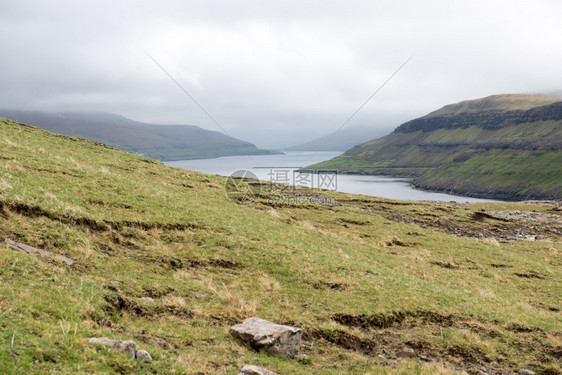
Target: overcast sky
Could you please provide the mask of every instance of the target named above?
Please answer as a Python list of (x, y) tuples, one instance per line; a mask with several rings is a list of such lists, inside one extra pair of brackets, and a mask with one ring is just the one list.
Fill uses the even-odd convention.
[(99, 111), (118, 113), (139, 121), (168, 124), (194, 124), (212, 130), (221, 130), (195, 106), (147, 56), (151, 55), (232, 135), (266, 147), (286, 146), (333, 132), (401, 65), (414, 53), (413, 58), (373, 99), (348, 126), (371, 126), (375, 131), (390, 131), (402, 122), (420, 116), (449, 103), (501, 93), (562, 92), (562, 0), (465, 1), (285, 0), (172, 1), (66, 0), (1, 0), (0, 5), (0, 107), (21, 109)]

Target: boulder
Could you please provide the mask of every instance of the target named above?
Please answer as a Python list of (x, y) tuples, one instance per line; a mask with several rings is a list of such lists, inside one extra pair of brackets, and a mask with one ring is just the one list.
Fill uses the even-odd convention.
[(237, 375), (276, 375), (275, 373), (265, 368), (257, 366), (251, 365), (245, 365), (240, 371)]
[(117, 350), (122, 351), (134, 358), (136, 351), (136, 343), (131, 340), (113, 340), (103, 337), (97, 338), (88, 338), (87, 341), (93, 344), (97, 344), (102, 345), (106, 347), (110, 350)]
[(451, 228), (455, 227), (455, 223), (449, 219), (445, 217), (440, 217), (438, 220), (438, 222), (441, 226), (449, 228)]
[(135, 357), (137, 360), (141, 360), (147, 362), (152, 362), (152, 358), (150, 354), (147, 351), (143, 350), (137, 350), (135, 354)]
[(243, 323), (234, 326), (230, 328), (230, 333), (244, 343), (259, 351), (263, 350), (271, 354), (277, 355), (282, 357), (289, 358), (296, 356), (299, 352), (302, 334), (302, 330), (298, 328), (274, 323), (255, 317), (244, 319)]

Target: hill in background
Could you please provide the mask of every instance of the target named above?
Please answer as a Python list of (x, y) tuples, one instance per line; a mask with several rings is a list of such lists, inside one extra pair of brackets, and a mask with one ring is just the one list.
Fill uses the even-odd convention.
[(350, 127), (337, 132), (335, 135), (331, 134), (326, 135), (304, 143), (284, 148), (283, 151), (345, 151), (368, 140), (378, 137), (388, 133), (375, 128), (361, 127)]
[(486, 98), (466, 101), (446, 106), (423, 117), (406, 122), (385, 137), (356, 146), (337, 158), (311, 166), (320, 169), (337, 169), (343, 173), (380, 174), (413, 177), (414, 186), (430, 190), (480, 197), (514, 200), (537, 199), (562, 199), (562, 100), (544, 95), (494, 95)]
[(206, 130), (194, 125), (155, 125), (131, 120), (119, 115), (104, 113), (81, 113), (63, 112), (57, 113), (30, 111), (8, 110), (0, 110), (0, 116), (39, 127), (56, 133), (88, 139), (106, 144), (122, 150), (132, 152), (163, 161), (209, 158), (224, 156), (272, 154), (273, 152), (257, 148), (254, 144), (236, 139), (215, 131)]

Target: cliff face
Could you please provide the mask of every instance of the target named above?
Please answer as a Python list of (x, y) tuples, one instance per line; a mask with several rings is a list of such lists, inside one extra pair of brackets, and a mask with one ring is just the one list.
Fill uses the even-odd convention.
[(401, 133), (412, 132), (420, 130), (426, 132), (444, 128), (445, 129), (466, 128), (471, 126), (475, 126), (489, 130), (495, 130), (504, 127), (518, 125), (523, 123), (543, 121), (562, 121), (562, 102), (557, 102), (552, 104), (538, 107), (527, 110), (513, 110), (509, 111), (499, 110), (488, 110), (480, 112), (468, 113), (464, 113), (456, 115), (445, 115), (427, 116), (409, 121), (398, 127), (395, 131)]
[(496, 96), (447, 106), (428, 115), (405, 123), (385, 137), (362, 144), (349, 150), (342, 156), (312, 167), (338, 169), (342, 172), (368, 174), (382, 174), (414, 177), (413, 184), (422, 188), (474, 196), (519, 200), (524, 199), (562, 199), (562, 102), (555, 98), (544, 96), (529, 96), (529, 102), (525, 102), (525, 95), (516, 95), (517, 103), (513, 105), (514, 96)]

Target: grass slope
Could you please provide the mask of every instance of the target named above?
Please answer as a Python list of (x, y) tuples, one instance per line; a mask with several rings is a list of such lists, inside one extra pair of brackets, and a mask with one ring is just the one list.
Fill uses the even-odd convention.
[(207, 130), (193, 125), (154, 125), (131, 120), (121, 116), (108, 113), (75, 113), (69, 112), (57, 113), (11, 110), (0, 110), (0, 116), (37, 126), (43, 129), (66, 135), (84, 138), (107, 144), (120, 149), (164, 161), (183, 160), (238, 155), (248, 155), (271, 154), (271, 151), (259, 149), (251, 143), (232, 138), (219, 132)]
[(350, 173), (386, 174), (414, 177), (414, 185), (425, 189), (450, 192), (474, 196), (514, 200), (537, 199), (562, 199), (562, 120), (548, 120), (548, 118), (560, 118), (560, 103), (556, 98), (540, 95), (501, 95), (478, 100), (463, 102), (445, 107), (426, 116), (403, 124), (388, 136), (362, 144), (331, 160), (310, 167), (318, 169), (335, 169)]
[[(246, 363), (262, 365), (280, 374), (445, 374), (487, 367), (492, 373), (526, 367), (548, 375), (560, 372), (562, 325), (562, 253), (560, 213), (548, 204), (460, 204), (396, 201), (340, 193), (260, 190), (260, 184), (250, 184), (258, 199), (250, 202), (231, 202), (224, 193), (224, 178), (182, 170), (85, 140), (61, 136), (7, 120), (0, 120), (0, 239), (8, 238), (73, 258), (77, 262), (70, 267), (55, 258), (24, 253), (0, 243), (0, 374), (89, 374), (93, 373), (210, 374), (235, 374)], [(309, 358), (283, 359), (254, 351), (241, 345), (228, 334), (228, 327), (251, 315), (304, 328), (303, 351)], [(153, 363), (143, 363), (87, 344), (84, 339), (95, 336), (134, 340), (155, 358)], [(495, 211), (518, 210), (551, 220), (523, 226), (488, 214)], [(410, 358), (392, 362), (392, 356), (408, 345), (426, 359)], [(501, 241), (513, 234), (541, 234), (539, 241)], [(319, 204), (317, 197), (332, 199), (336, 204)], [(150, 296), (156, 301), (149, 305), (140, 298)]]

